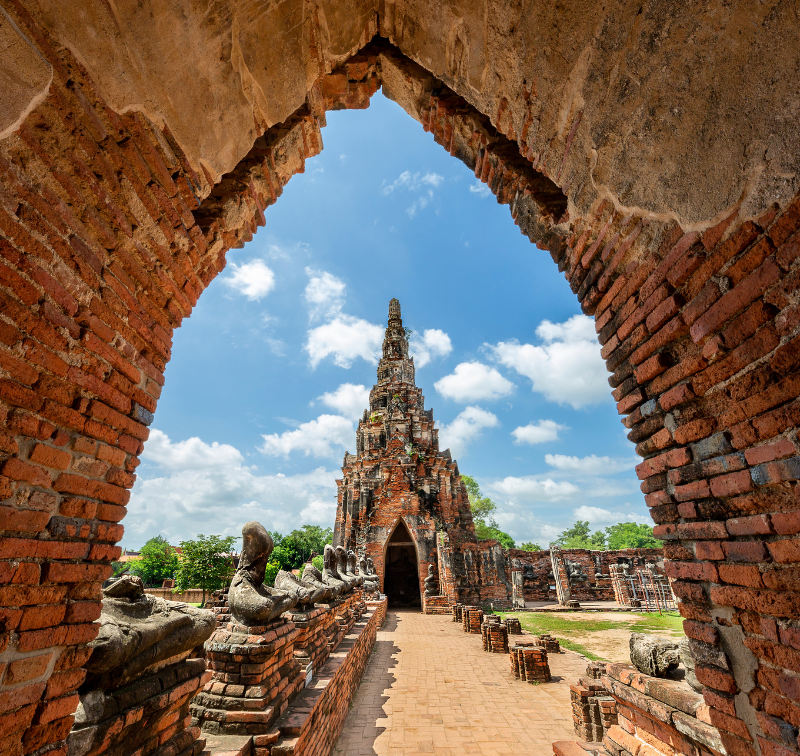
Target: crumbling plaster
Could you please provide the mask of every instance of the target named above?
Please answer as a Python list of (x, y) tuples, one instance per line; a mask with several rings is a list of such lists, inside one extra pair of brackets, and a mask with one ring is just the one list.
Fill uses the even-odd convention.
[[(641, 217), (678, 220), (686, 231), (708, 227), (742, 204), (741, 218), (755, 215), (774, 202), (784, 202), (796, 193), (800, 134), (795, 126), (800, 100), (800, 47), (797, 3), (747, 2), (716, 4), (642, 2), (562, 3), (492, 1), (432, 3), (428, 0), (254, 3), (226, 0), (212, 3), (172, 0), (105, 3), (100, 0), (72, 1), (69, 14), (55, 0), (39, 0), (41, 20), (86, 66), (118, 113), (140, 109), (159, 124), (167, 123), (194, 165), (205, 168), (213, 182), (236, 165), (266, 127), (282, 121), (301, 106), (319, 75), (334, 68), (379, 33), (491, 118), (497, 128), (520, 144), (521, 151), (567, 192), (572, 221), (585, 214), (601, 197)], [(17, 122), (41, 93), (46, 73), (20, 41), (0, 57), (5, 117), (0, 129)], [(28, 76), (10, 77), (22, 60)]]

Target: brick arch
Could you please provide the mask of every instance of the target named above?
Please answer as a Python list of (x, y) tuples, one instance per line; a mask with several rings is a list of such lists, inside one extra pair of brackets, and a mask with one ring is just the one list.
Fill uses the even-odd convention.
[(401, 524), (408, 534), (413, 544), (414, 549), (421, 597), (424, 591), (423, 585), (424, 577), (421, 573), (425, 561), (421, 558), (418, 540), (414, 532), (415, 529), (407, 522), (405, 517), (399, 516), (396, 521), (392, 526), (383, 544), (380, 556), (379, 572), (381, 579), (381, 591), (384, 592), (387, 562), (388, 556), (388, 551), (392, 537)]
[[(190, 162), (167, 124), (159, 127), (139, 111), (117, 113), (104, 99), (85, 67), (17, 4), (13, 19), (54, 73), (47, 93), (0, 144), (0, 508), (2, 586), (0, 590), (3, 750), (10, 754), (59, 750), (69, 729), (99, 608), (99, 587), (118, 554), (125, 508), (170, 358), (171, 336), (224, 265), (226, 250), (249, 241), (285, 184), (320, 147), (325, 110), (364, 107), (379, 86), (492, 189), (525, 235), (552, 255), (587, 313), (594, 315), (618, 410), (643, 461), (637, 471), (666, 553), (714, 721), (730, 754), (796, 752), (800, 712), (795, 704), (800, 651), (796, 621), (800, 616), (798, 480), (798, 276), (800, 200), (784, 201), (751, 218), (737, 208), (688, 232), (674, 221), (599, 199), (571, 218), (568, 204), (580, 190), (563, 171), (582, 115), (550, 150), (533, 150), (507, 102), (490, 118), (385, 42), (377, 39), (331, 74), (321, 75), (295, 113), (261, 134), (248, 154), (220, 180)], [(467, 68), (463, 39), (455, 72)]]

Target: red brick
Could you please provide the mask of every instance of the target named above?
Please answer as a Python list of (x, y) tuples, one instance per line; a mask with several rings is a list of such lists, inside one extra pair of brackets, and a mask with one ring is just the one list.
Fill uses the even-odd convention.
[(792, 511), (794, 512), (775, 513), (770, 516), (771, 525), (776, 533), (780, 535), (792, 535), (800, 533), (800, 511)]
[(775, 460), (784, 457), (797, 455), (797, 451), (791, 440), (787, 438), (782, 438), (779, 441), (745, 450), (745, 457), (749, 465), (755, 465)]
[(752, 489), (752, 483), (749, 471), (743, 470), (711, 479), (711, 492), (714, 496), (721, 497), (739, 494)]
[(19, 683), (38, 678), (45, 674), (52, 658), (52, 653), (46, 653), (15, 660), (10, 662), (7, 668), (5, 676), (3, 679), (4, 685), (9, 685)]
[(702, 316), (693, 324), (690, 330), (692, 339), (697, 342), (716, 330), (726, 321), (751, 302), (761, 297), (768, 287), (777, 281), (781, 274), (780, 269), (773, 258), (769, 258), (736, 286), (724, 295)]
[(769, 535), (772, 531), (770, 524), (770, 519), (768, 515), (762, 514), (746, 517), (733, 518), (726, 521), (726, 528), (731, 536), (765, 535)]
[(690, 540), (704, 540), (727, 539), (728, 535), (724, 523), (716, 521), (704, 522), (678, 523), (677, 530), (680, 537)]
[(36, 718), (38, 723), (44, 724), (72, 715), (76, 711), (79, 701), (79, 697), (77, 693), (60, 698), (49, 700), (41, 705), (38, 714)]
[(63, 470), (67, 469), (71, 460), (71, 454), (42, 444), (37, 444), (30, 457), (31, 461), (45, 466)]
[(664, 411), (668, 411), (696, 397), (690, 384), (685, 383), (677, 386), (662, 394), (659, 400), (659, 404)]

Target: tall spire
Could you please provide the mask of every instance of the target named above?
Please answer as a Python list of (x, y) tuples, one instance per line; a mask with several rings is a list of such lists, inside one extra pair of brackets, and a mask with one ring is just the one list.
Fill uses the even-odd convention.
[(406, 330), (402, 323), (400, 301), (394, 298), (389, 302), (388, 322), (383, 343), (382, 356), (378, 368), (378, 383), (381, 384), (396, 380), (414, 384), (415, 380), (415, 373), (413, 361), (408, 352), (408, 342)]

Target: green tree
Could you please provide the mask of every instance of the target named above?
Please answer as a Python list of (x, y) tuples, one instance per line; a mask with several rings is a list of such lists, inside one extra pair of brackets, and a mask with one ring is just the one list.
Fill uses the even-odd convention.
[(616, 550), (632, 548), (660, 548), (663, 543), (653, 536), (653, 528), (649, 525), (630, 522), (623, 522), (606, 528), (607, 540), (607, 549)]
[(525, 542), (519, 547), (521, 550), (533, 552), (542, 550), (540, 546), (536, 543), (532, 542)]
[(476, 537), (480, 540), (494, 539), (499, 541), (502, 547), (507, 549), (515, 547), (515, 542), (510, 535), (499, 529), (493, 515), (497, 508), (494, 502), (489, 497), (484, 497), (476, 480), (470, 476), (462, 474), (461, 478), (466, 488), (475, 527)]
[(590, 533), (590, 525), (588, 521), (577, 521), (572, 527), (562, 532), (555, 541), (555, 545), (563, 549), (582, 549), (601, 550), (606, 548), (605, 539), (605, 533), (599, 530), (594, 533)]
[(145, 584), (160, 586), (164, 579), (173, 578), (178, 567), (179, 560), (177, 553), (164, 537), (159, 535), (148, 540), (142, 548), (138, 557), (131, 560), (126, 564), (130, 566), (129, 573), (140, 577)]
[(302, 562), (304, 563), (310, 558), (312, 551), (320, 555), (323, 551), (325, 545), (332, 543), (333, 533), (332, 528), (323, 528), (319, 526), (306, 524), (290, 533), (286, 540), (291, 539), (294, 544), (298, 547), (302, 555)]
[(203, 589), (202, 605), (204, 605), (206, 592), (223, 587), (233, 574), (233, 563), (230, 550), (238, 537), (232, 536), (222, 537), (215, 535), (206, 537), (200, 533), (195, 540), (181, 541), (182, 551), (179, 564), (175, 577), (176, 581), (175, 592), (183, 591), (193, 587)]
[(321, 572), (324, 568), (324, 563), (323, 556), (320, 554), (312, 558), (312, 563), (315, 568)]

